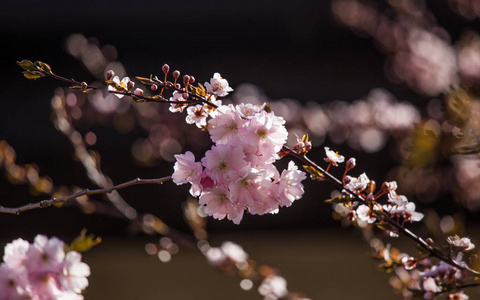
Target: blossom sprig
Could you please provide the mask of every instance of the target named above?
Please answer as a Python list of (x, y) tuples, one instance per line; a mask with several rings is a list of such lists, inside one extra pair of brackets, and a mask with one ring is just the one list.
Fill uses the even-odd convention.
[(18, 65), (26, 71), (23, 71), (24, 76), (28, 79), (36, 79), (44, 77), (49, 77), (61, 81), (67, 82), (72, 84), (71, 89), (81, 91), (87, 93), (94, 93), (97, 89), (97, 87), (89, 85), (84, 81), (80, 82), (73, 79), (70, 79), (54, 74), (50, 66), (46, 63), (39, 61), (34, 62), (34, 63), (29, 60), (23, 60), (21, 61), (17, 61)]
[(0, 299), (83, 299), (82, 293), (88, 285), (88, 280), (87, 278), (90, 274), (90, 269), (88, 265), (81, 261), (82, 257), (80, 253), (75, 251), (65, 251), (66, 246), (64, 242), (55, 237), (49, 238), (43, 235), (37, 235), (32, 244), (22, 239), (17, 239), (6, 245), (2, 263), (0, 265)]
[(284, 126), (285, 121), (280, 117), (269, 111), (267, 105), (257, 106), (249, 104), (235, 106), (231, 105), (219, 107), (206, 126), (212, 140), (215, 144), (200, 161), (196, 161), (193, 153), (189, 152), (174, 156), (177, 160), (174, 166), (173, 181), (177, 184), (191, 183), (190, 194), (195, 197), (199, 197), (199, 203), (205, 207), (205, 212), (217, 219), (227, 218), (238, 224), (241, 220), (245, 211), (251, 214), (277, 213), (279, 207), (291, 205), (295, 200), (300, 199), (304, 192), (301, 182), (306, 176), (293, 162), (289, 162), (288, 169), (281, 172), (272, 164), (281, 157), (277, 154), (287, 139), (287, 132)]
[[(343, 191), (339, 198), (330, 199), (329, 202), (345, 204), (351, 207), (355, 207), (355, 201), (359, 205), (366, 205), (369, 211), (365, 215), (371, 217), (372, 215), (375, 219), (375, 224), (397, 235), (402, 235), (415, 242), (417, 246), (429, 255), (438, 259), (455, 268), (476, 276), (480, 275), (480, 273), (467, 265), (457, 262), (450, 254), (435, 246), (433, 242), (429, 239), (423, 239), (405, 227), (405, 222), (398, 222), (397, 218), (389, 214), (389, 211), (385, 211), (375, 200), (373, 193), (372, 185), (366, 183), (371, 181), (366, 176), (361, 176), (356, 178), (360, 186), (364, 186), (365, 189), (360, 188), (360, 192), (349, 189), (352, 188), (328, 172), (304, 155), (299, 155), (286, 146), (283, 146), (284, 150), (302, 162), (310, 169), (321, 175), (323, 179), (330, 182)], [(396, 183), (390, 182), (386, 182), (383, 186), (396, 189)], [(406, 216), (408, 221), (416, 221), (412, 218), (408, 219), (408, 213)], [(364, 191), (370, 192), (365, 195)], [(361, 210), (367, 211), (364, 207)]]

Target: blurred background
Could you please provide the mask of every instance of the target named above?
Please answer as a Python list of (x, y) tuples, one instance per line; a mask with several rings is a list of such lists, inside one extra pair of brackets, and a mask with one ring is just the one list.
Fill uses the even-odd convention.
[[(309, 157), (321, 164), (325, 145), (347, 156), (357, 157), (357, 167), (352, 174), (357, 175), (364, 171), (375, 181), (398, 180), (400, 188), (426, 217), (424, 224), (410, 226), (422, 236), (445, 235), (453, 232), (470, 236), (478, 244), (480, 235), (476, 231), (480, 200), (479, 125), (471, 120), (480, 115), (477, 102), (480, 78), (480, 9), (475, 1), (301, 1), (294, 4), (290, 1), (169, 1), (144, 1), (130, 2), (84, 1), (75, 5), (64, 1), (3, 1), (0, 5), (0, 29), (4, 50), (1, 59), (3, 91), (0, 106), (0, 138), (9, 144), (2, 144), (1, 206), (12, 207), (49, 198), (50, 194), (70, 191), (73, 187), (96, 188), (87, 175), (69, 140), (53, 125), (51, 101), (55, 94), (63, 100), (65, 112), (103, 172), (116, 184), (138, 177), (151, 178), (172, 175), (174, 154), (192, 151), (199, 157), (211, 146), (208, 135), (185, 123), (183, 115), (169, 113), (166, 105), (137, 103), (100, 93), (94, 96), (55, 89), (69, 85), (49, 79), (26, 80), (15, 62), (24, 59), (47, 62), (56, 74), (101, 86), (106, 69), (114, 69), (119, 76), (162, 76), (161, 68), (166, 62), (173, 69), (193, 76), (202, 84), (219, 71), (235, 90), (225, 101), (231, 103), (249, 102), (256, 103), (270, 102), (275, 112), (285, 118), (290, 132), (289, 145), (293, 145), (296, 135), (310, 134), (315, 147)], [(361, 232), (343, 222), (330, 204), (325, 203), (333, 189), (329, 184), (306, 180), (304, 197), (275, 215), (245, 216), (241, 224), (208, 219), (207, 228), (213, 245), (227, 239), (241, 244), (256, 260), (279, 268), (293, 291), (301, 291), (313, 299), (392, 299), (396, 296), (388, 283), (390, 275), (376, 270), (377, 261), (368, 259), (369, 247), (362, 241)], [(199, 299), (262, 299), (257, 293), (241, 291), (237, 278), (227, 276), (209, 267), (201, 255), (184, 248), (167, 265), (145, 253), (144, 244), (158, 240), (157, 236), (142, 233), (124, 218), (94, 212), (87, 200), (81, 203), (26, 212), (18, 216), (0, 215), (0, 239), (2, 245), (18, 237), (31, 240), (38, 232), (71, 241), (84, 227), (105, 241), (83, 256), (93, 269), (86, 299), (150, 299), (154, 298)], [(182, 214), (182, 204), (188, 197), (188, 188), (168, 182), (160, 186), (134, 186), (119, 193), (139, 213), (151, 213), (181, 232), (190, 232)], [(13, 160), (24, 169), (8, 169), (5, 157)], [(401, 239), (395, 244), (413, 252), (410, 242)], [(433, 233), (428, 230), (442, 225), (442, 231)], [(281, 161), (278, 166), (285, 167), (288, 161)], [(102, 196), (91, 200), (101, 203)], [(332, 171), (340, 176), (343, 169)]]

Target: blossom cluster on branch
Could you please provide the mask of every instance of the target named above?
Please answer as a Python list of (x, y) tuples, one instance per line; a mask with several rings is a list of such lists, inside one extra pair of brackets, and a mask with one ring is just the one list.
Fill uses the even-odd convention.
[(55, 237), (49, 238), (43, 235), (37, 235), (32, 244), (20, 238), (13, 241), (5, 246), (5, 253), (3, 257), (3, 262), (0, 266), (0, 299), (4, 300), (17, 299), (67, 299), (72, 300), (83, 299), (82, 292), (88, 285), (88, 280), (87, 278), (90, 274), (90, 269), (88, 265), (81, 261), (81, 254), (75, 251), (68, 249), (64, 242)]

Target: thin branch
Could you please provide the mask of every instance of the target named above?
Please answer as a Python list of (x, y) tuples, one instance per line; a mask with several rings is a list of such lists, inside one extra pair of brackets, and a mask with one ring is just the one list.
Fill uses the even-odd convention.
[[(383, 221), (397, 230), (401, 234), (414, 241), (423, 249), (435, 257), (459, 269), (468, 271), (475, 275), (480, 275), (480, 272), (477, 271), (466, 266), (461, 265), (438, 248), (431, 245), (408, 229), (404, 227), (386, 213), (382, 211), (376, 211)], [(345, 187), (342, 182), (309, 159), (304, 155), (299, 154), (284, 145), (284, 152), (293, 156), (309, 166), (314, 168), (325, 177), (325, 179), (331, 182), (339, 188), (344, 190), (352, 196), (357, 201), (363, 204), (368, 204), (365, 198), (350, 190)]]
[(138, 178), (113, 186), (106, 188), (94, 189), (92, 190), (88, 189), (84, 189), (73, 194), (66, 196), (58, 198), (53, 198), (34, 203), (30, 203), (19, 207), (13, 208), (9, 208), (0, 206), (0, 213), (14, 214), (18, 215), (23, 212), (30, 210), (52, 206), (53, 204), (57, 204), (62, 203), (75, 199), (79, 197), (84, 196), (103, 194), (107, 194), (117, 190), (125, 188), (136, 185), (147, 184), (162, 184), (162, 183), (172, 179), (170, 175), (166, 177), (149, 179), (144, 179)]

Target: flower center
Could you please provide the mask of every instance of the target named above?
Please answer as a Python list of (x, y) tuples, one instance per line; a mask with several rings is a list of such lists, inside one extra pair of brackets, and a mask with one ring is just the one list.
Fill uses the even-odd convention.
[(225, 161), (223, 161), (219, 163), (218, 168), (221, 170), (226, 170), (228, 165), (227, 164)]

